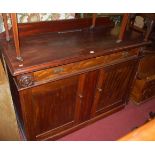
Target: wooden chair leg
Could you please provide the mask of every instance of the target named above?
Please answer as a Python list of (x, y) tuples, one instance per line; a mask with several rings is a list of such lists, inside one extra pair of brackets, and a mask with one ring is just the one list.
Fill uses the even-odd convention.
[(17, 23), (17, 17), (16, 13), (11, 13), (12, 25), (13, 35), (16, 51), (16, 56), (17, 60), (22, 61), (23, 61), (22, 56), (21, 58), (21, 53), (19, 43), (19, 37)]
[(92, 23), (91, 28), (94, 28), (96, 23), (96, 18), (97, 14), (95, 13), (93, 13), (92, 19)]
[(148, 41), (150, 35), (154, 26), (155, 26), (155, 24), (154, 20), (152, 20), (150, 19), (149, 21), (149, 18), (146, 24), (147, 24), (147, 30), (146, 34), (144, 38), (144, 41)]
[(2, 14), (4, 25), (6, 37), (6, 41), (10, 41), (9, 31), (8, 27), (7, 18), (7, 14), (6, 13), (2, 13)]
[(118, 43), (122, 41), (123, 39), (126, 28), (128, 22), (129, 16), (128, 12), (127, 14), (126, 12), (123, 16), (122, 22), (119, 35), (117, 42)]

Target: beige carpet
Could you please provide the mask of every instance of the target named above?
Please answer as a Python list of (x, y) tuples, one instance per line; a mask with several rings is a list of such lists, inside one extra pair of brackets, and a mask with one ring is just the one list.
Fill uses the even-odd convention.
[(10, 91), (8, 82), (7, 77), (4, 71), (1, 60), (0, 61), (0, 140), (19, 140), (19, 133), (17, 125), (15, 113), (13, 105)]

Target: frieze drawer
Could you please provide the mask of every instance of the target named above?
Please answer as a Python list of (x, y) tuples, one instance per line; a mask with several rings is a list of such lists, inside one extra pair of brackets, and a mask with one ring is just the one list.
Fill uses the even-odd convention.
[(122, 60), (125, 60), (131, 57), (136, 56), (137, 56), (139, 51), (138, 48), (137, 48), (126, 51), (122, 51), (120, 52), (94, 58), (85, 60), (79, 62), (71, 63), (66, 65), (62, 65), (60, 66), (42, 70), (41, 71), (37, 71), (26, 75), (21, 75), (16, 77), (16, 80), (19, 88), (25, 88), (30, 86), (37, 85), (43, 82), (45, 82), (66, 76), (71, 74), (75, 74), (79, 72), (85, 72), (85, 71), (90, 69), (90, 70), (99, 66), (110, 65), (108, 64), (116, 63)]
[(125, 51), (112, 54), (104, 56), (102, 56), (86, 60), (74, 63), (69, 64), (56, 67), (48, 69), (35, 72), (34, 73), (34, 80), (37, 82), (44, 80), (46, 81), (47, 80), (55, 78), (68, 74), (75, 73), (79, 71), (85, 70), (87, 69), (96, 67), (102, 65), (107, 65), (111, 63), (114, 63), (121, 60), (122, 59), (128, 58), (134, 56), (136, 56), (138, 53), (138, 49), (133, 49), (129, 51)]

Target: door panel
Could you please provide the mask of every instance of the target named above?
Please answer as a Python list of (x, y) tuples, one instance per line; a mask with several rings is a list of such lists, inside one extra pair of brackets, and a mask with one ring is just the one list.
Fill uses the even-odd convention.
[(99, 70), (94, 70), (96, 71), (91, 71), (87, 73), (83, 74), (80, 76), (81, 80), (82, 87), (81, 91), (79, 95), (80, 95), (80, 110), (79, 114), (80, 116), (79, 121), (82, 122), (89, 120), (91, 116), (91, 111), (94, 99), (96, 88), (96, 82), (97, 84)]
[(99, 70), (95, 71), (92, 71), (60, 80), (59, 80), (34, 87), (30, 89), (23, 90), (20, 92), (21, 98), (23, 105), (22, 107), (24, 111), (24, 118), (27, 125), (27, 130), (26, 128), (27, 133), (31, 133), (27, 136), (30, 140), (32, 139), (45, 137), (47, 134), (53, 135), (73, 126), (78, 124), (78, 123), (86, 121), (90, 119), (91, 115), (91, 111), (94, 99), (96, 88), (96, 82), (97, 84)]
[(75, 120), (75, 116), (76, 102), (78, 83), (78, 76), (68, 78), (49, 83), (39, 86), (32, 88), (32, 101), (31, 99), (33, 111), (32, 118), (35, 125), (35, 135), (37, 135), (45, 132), (48, 131), (56, 129), (57, 130), (61, 130), (61, 128), (65, 128), (73, 125), (73, 124)]
[(134, 76), (133, 75), (135, 72), (135, 66), (137, 62), (137, 60), (132, 60), (118, 64), (113, 65), (105, 68), (100, 71), (100, 75), (96, 91), (97, 91), (96, 94), (94, 104), (94, 115), (97, 115), (110, 110), (122, 104), (125, 104), (125, 100), (127, 96), (129, 88), (131, 85), (132, 80)]

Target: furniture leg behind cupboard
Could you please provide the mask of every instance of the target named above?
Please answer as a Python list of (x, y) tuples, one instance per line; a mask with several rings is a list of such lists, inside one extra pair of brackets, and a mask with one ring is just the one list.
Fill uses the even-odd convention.
[[(104, 24), (103, 26), (96, 27), (92, 29), (86, 28), (79, 31), (74, 31), (62, 33), (52, 33), (29, 37), (21, 38), (21, 48), (23, 61), (18, 61), (16, 58), (13, 42), (6, 43), (5, 41), (1, 43), (2, 51), (7, 65), (9, 76), (13, 100), (21, 127), (26, 136), (27, 140), (54, 140), (59, 138), (97, 120), (124, 108), (128, 101), (129, 95), (136, 72), (140, 57), (144, 47), (150, 44), (150, 41), (144, 42), (142, 37), (136, 34), (127, 35), (123, 42), (119, 43), (116, 43), (117, 37), (110, 33), (113, 27)], [(33, 27), (33, 22), (31, 26)]]

